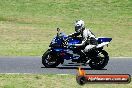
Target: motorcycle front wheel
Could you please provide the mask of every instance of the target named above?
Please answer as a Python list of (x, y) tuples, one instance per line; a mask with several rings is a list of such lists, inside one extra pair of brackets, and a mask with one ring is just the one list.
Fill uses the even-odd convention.
[(53, 68), (57, 67), (60, 63), (58, 59), (56, 54), (54, 54), (50, 53), (50, 49), (49, 49), (43, 54), (42, 59), (42, 63), (45, 67), (49, 68)]
[(100, 50), (97, 57), (93, 59), (90, 60), (89, 65), (92, 69), (98, 70), (102, 69), (108, 64), (109, 58), (108, 53), (104, 50)]

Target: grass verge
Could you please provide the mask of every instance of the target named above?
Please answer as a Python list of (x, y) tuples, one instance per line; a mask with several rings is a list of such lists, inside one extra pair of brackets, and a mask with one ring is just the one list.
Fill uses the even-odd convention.
[(132, 40), (131, 42), (132, 36), (132, 0), (62, 0), (9, 0), (0, 0), (0, 52), (1, 50), (0, 55), (3, 56), (41, 56), (46, 49), (47, 49), (50, 42), (53, 37), (56, 33), (56, 28), (59, 27), (68, 34), (74, 32), (74, 21), (79, 19), (83, 19), (85, 22), (87, 28), (91, 28), (95, 35), (100, 36), (112, 37), (113, 39), (111, 43), (108, 48), (105, 49), (109, 52), (110, 56), (132, 56)]
[(77, 84), (76, 80), (76, 76), (72, 75), (54, 75), (50, 74), (46, 75), (40, 74), (42, 75), (30, 74), (9, 74), (11, 75), (5, 74), (0, 74), (0, 88), (131, 88), (132, 86), (132, 82), (129, 84), (88, 84), (81, 86), (78, 84)]

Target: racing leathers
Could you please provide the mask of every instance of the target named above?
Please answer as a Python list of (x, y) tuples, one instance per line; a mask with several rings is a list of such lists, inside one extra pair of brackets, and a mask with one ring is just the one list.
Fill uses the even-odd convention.
[(84, 28), (80, 33), (75, 32), (75, 33), (70, 34), (69, 37), (76, 37), (80, 35), (82, 36), (82, 40), (81, 44), (75, 44), (72, 46), (80, 47), (81, 46), (85, 46), (84, 50), (82, 51), (86, 52), (90, 51), (89, 50), (94, 48), (97, 44), (96, 39), (94, 38), (96, 38), (94, 34), (88, 29)]

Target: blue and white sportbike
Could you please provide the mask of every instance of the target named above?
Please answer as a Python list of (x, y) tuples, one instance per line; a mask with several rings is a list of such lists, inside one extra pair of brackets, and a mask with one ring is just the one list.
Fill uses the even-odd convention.
[(75, 63), (80, 63), (85, 65), (89, 64), (89, 66), (93, 69), (101, 69), (105, 67), (108, 63), (109, 59), (109, 57), (108, 53), (104, 50), (103, 51), (104, 46), (108, 46), (108, 45), (112, 39), (112, 38), (99, 37), (95, 39), (98, 41), (96, 41), (97, 43), (96, 47), (93, 49), (89, 50), (89, 52), (83, 52), (83, 55), (81, 51), (82, 50), (83, 50), (85, 46), (81, 47), (68, 47), (68, 45), (73, 44), (80, 44), (81, 42), (81, 37), (69, 37), (64, 33), (60, 32), (60, 30), (58, 27), (57, 31), (58, 31), (56, 36), (54, 37), (49, 46), (49, 49), (43, 54), (42, 59), (42, 63), (45, 67), (50, 68), (56, 67), (60, 64), (63, 64), (64, 62), (64, 60), (70, 60)]

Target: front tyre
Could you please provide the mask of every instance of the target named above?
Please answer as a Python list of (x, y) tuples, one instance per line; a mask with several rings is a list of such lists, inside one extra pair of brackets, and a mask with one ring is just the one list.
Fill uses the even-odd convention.
[(89, 66), (93, 69), (98, 70), (102, 69), (108, 64), (109, 58), (108, 53), (104, 50), (100, 50), (97, 57), (93, 59), (91, 59), (90, 63), (89, 61)]
[(49, 68), (53, 68), (59, 65), (60, 64), (59, 60), (57, 56), (57, 54), (51, 53), (50, 49), (49, 49), (43, 54), (42, 59), (42, 63), (45, 67)]

